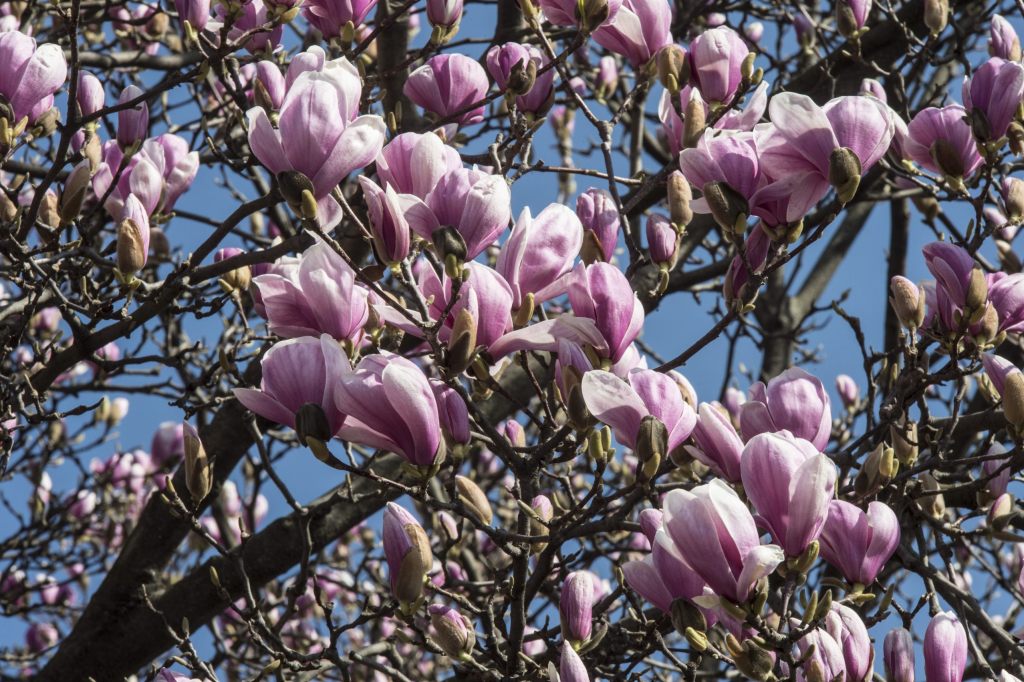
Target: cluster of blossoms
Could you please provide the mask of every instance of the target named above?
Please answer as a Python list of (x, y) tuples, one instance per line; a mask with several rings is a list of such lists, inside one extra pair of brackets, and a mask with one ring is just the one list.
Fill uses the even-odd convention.
[[(169, 682), (271, 675), (376, 680), (458, 676), (563, 682), (678, 675), (861, 682), (876, 678), (876, 649), (888, 682), (913, 682), (921, 661), (927, 682), (1014, 678), (1024, 664), (1019, 608), (1024, 601), (1024, 519), (1014, 498), (1024, 439), (1024, 275), (1012, 243), (1024, 218), (1024, 180), (1013, 176), (1024, 149), (1024, 64), (1014, 25), (988, 10), (960, 11), (939, 0), (876, 8), (871, 0), (834, 0), (829, 12), (777, 3), (716, 12), (720, 4), (638, 0), (499, 0), (498, 20), (515, 19), (475, 56), (462, 0), (426, 0), (424, 7), (367, 0), (181, 0), (97, 9), (77, 2), (32, 12), (23, 2), (0, 2), (0, 338), (4, 348), (0, 472), (27, 481), (27, 506), (3, 501), (20, 528), (1, 543), (0, 606), (28, 622), (23, 645), (4, 659), (23, 677), (128, 676), (151, 663), (149, 678)], [(875, 351), (858, 319), (818, 301), (875, 202), (893, 206), (884, 348)], [(805, 340), (829, 309), (856, 335), (869, 390), (844, 373), (831, 390), (808, 369), (820, 356)], [(669, 360), (651, 349), (653, 310), (683, 290), (714, 320), (706, 334), (674, 319)], [(159, 425), (148, 450), (123, 446), (139, 409), (128, 393), (163, 400), (186, 417)], [(240, 177), (259, 194), (221, 219), (189, 202), (215, 184), (197, 177), (217, 166), (219, 191), (238, 199)], [(967, 68), (957, 104), (940, 85), (977, 52), (960, 34), (986, 21), (988, 57)], [(751, 340), (764, 354), (760, 380), (739, 391), (734, 354)], [(335, 486), (307, 505), (288, 486), (295, 463)], [(795, 30), (795, 56), (771, 54), (763, 23), (752, 18), (784, 20)], [(541, 209), (520, 180), (557, 173), (559, 198)], [(727, 377), (709, 394), (702, 362), (727, 344)], [(913, 203), (936, 238), (911, 242), (908, 200)], [(166, 76), (111, 78), (133, 60)], [(192, 629), (210, 625), (213, 656), (199, 653)], [(884, 59), (891, 41), (906, 45), (906, 64)], [(537, 159), (551, 135), (562, 165)], [(820, 258), (802, 285), (795, 284), (804, 256)], [(923, 94), (901, 76), (940, 82)], [(171, 247), (187, 220), (204, 226)], [(168, 93), (187, 82), (189, 100), (176, 104)], [(423, 14), (432, 31), (411, 50)], [(584, 144), (575, 122), (591, 125)]]

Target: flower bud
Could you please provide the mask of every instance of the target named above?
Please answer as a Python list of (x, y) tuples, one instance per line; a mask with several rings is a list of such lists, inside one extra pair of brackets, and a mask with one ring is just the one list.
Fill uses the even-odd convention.
[(563, 637), (568, 641), (578, 645), (590, 639), (592, 632), (592, 611), (595, 600), (595, 588), (592, 575), (587, 571), (578, 571), (569, 574), (563, 584), (560, 598), (559, 607)]
[(444, 652), (450, 657), (456, 660), (463, 660), (469, 657), (475, 645), (476, 638), (472, 623), (469, 619), (454, 608), (439, 604), (432, 604), (428, 609), (432, 625), (434, 629), (434, 639)]
[(55, 228), (59, 226), (61, 222), (59, 204), (57, 195), (51, 190), (46, 192), (40, 205), (39, 216), (39, 221), (43, 224), (50, 227)]
[[(148, 104), (144, 100), (130, 107), (118, 111), (117, 141), (122, 149), (128, 149), (142, 142), (148, 134), (149, 118)], [(123, 105), (144, 95), (143, 91), (136, 86), (130, 85), (122, 91), (118, 101), (118, 105)]]
[(917, 422), (912, 421), (890, 425), (890, 435), (896, 459), (904, 466), (911, 466), (916, 462), (919, 450), (918, 429)]
[(526, 95), (531, 91), (536, 82), (537, 74), (537, 63), (531, 59), (521, 60), (513, 66), (509, 74), (507, 86), (506, 90), (511, 94), (518, 96)]
[(932, 36), (937, 35), (943, 31), (947, 25), (949, 12), (950, 9), (948, 0), (925, 0), (924, 5), (924, 20), (925, 26), (929, 29)]
[(926, 629), (923, 648), (926, 678), (930, 682), (962, 682), (968, 655), (968, 643), (965, 629), (953, 612), (936, 614)]
[(707, 622), (703, 612), (688, 600), (679, 598), (672, 600), (670, 608), (670, 614), (672, 623), (677, 632), (685, 636), (686, 632), (690, 630), (695, 630), (702, 633), (707, 630)]
[(212, 487), (212, 474), (211, 463), (206, 453), (198, 433), (190, 423), (184, 422), (183, 427), (185, 455), (184, 462), (186, 487), (191, 496), (193, 502), (196, 506), (208, 495)]
[(836, 25), (840, 34), (847, 38), (855, 37), (865, 25), (868, 14), (871, 8), (872, 0), (838, 0), (836, 4)]
[(79, 215), (86, 197), (91, 175), (88, 161), (83, 161), (76, 165), (66, 180), (60, 197), (59, 210), (60, 224), (67, 225), (73, 222)]
[(855, 488), (858, 494), (866, 496), (875, 492), (892, 480), (899, 469), (899, 465), (895, 457), (894, 449), (881, 442), (867, 457), (855, 480)]
[(468, 308), (463, 308), (456, 316), (449, 339), (446, 366), (450, 372), (457, 375), (465, 371), (472, 363), (475, 356), (477, 341), (477, 324), (473, 315)]
[(841, 203), (845, 204), (852, 200), (856, 193), (861, 179), (861, 165), (858, 157), (851, 149), (844, 147), (833, 150), (829, 158), (829, 183), (836, 188), (838, 198)]
[(905, 327), (911, 330), (915, 330), (923, 323), (925, 312), (925, 297), (914, 283), (902, 276), (897, 275), (893, 277), (890, 283), (890, 302), (900, 321)]
[(648, 218), (646, 225), (646, 233), (651, 261), (655, 264), (670, 270), (674, 267), (678, 253), (678, 234), (670, 222), (660, 214), (652, 213)]
[(422, 596), (424, 581), (433, 561), (429, 541), (424, 530), (410, 513), (395, 503), (388, 503), (384, 514), (383, 535), (384, 552), (388, 562), (392, 593), (397, 600), (404, 605), (413, 605)]
[[(235, 291), (243, 291), (248, 289), (251, 282), (252, 273), (250, 266), (244, 265), (243, 266), (233, 269), (222, 275), (219, 281), (228, 293)], [(242, 250), (236, 247), (230, 247), (217, 250), (214, 255), (214, 262), (219, 262), (243, 254)]]
[(676, 170), (669, 177), (667, 181), (667, 198), (671, 221), (677, 230), (683, 231), (693, 219), (693, 212), (691, 207), (692, 193), (689, 183), (680, 171)]
[(706, 129), (706, 111), (705, 104), (698, 90), (694, 88), (690, 92), (685, 108), (684, 114), (683, 137), (682, 141), (685, 148), (691, 148), (695, 146)]
[(655, 56), (658, 78), (662, 85), (674, 96), (679, 92), (681, 85), (689, 81), (689, 76), (686, 72), (686, 53), (684, 49), (675, 43), (670, 43), (659, 50)]
[(644, 478), (651, 479), (657, 474), (662, 459), (667, 453), (668, 432), (664, 423), (652, 415), (647, 415), (642, 419), (637, 439), (635, 451), (641, 465), (641, 472)]
[(1024, 426), (1024, 372), (1017, 370), (1011, 372), (1005, 377), (1001, 391), (1004, 415), (1008, 423), (1020, 432)]
[(79, 74), (76, 95), (76, 100), (80, 116), (90, 116), (103, 108), (105, 103), (105, 95), (103, 86), (99, 79), (91, 73), (86, 71), (80, 71)]
[(841, 374), (836, 377), (836, 389), (844, 405), (847, 409), (851, 409), (855, 407), (859, 399), (859, 388), (855, 380), (851, 377), (845, 374)]
[(1004, 212), (1007, 220), (1012, 223), (1016, 224), (1024, 220), (1024, 181), (1018, 178), (1006, 177), (1001, 184)]
[(1008, 493), (1002, 493), (991, 505), (987, 517), (987, 523), (989, 527), (996, 531), (1001, 531), (1005, 530), (1015, 511), (1015, 505), (1013, 497)]
[(486, 525), (490, 525), (493, 519), (493, 514), (490, 502), (481, 488), (473, 481), (459, 474), (455, 478), (456, 488), (460, 501), (465, 507), (477, 520)]
[(143, 269), (147, 261), (147, 239), (143, 232), (148, 232), (148, 219), (144, 227), (131, 218), (123, 218), (118, 225), (116, 250), (118, 270), (125, 276), (133, 275)]
[(985, 274), (980, 267), (975, 266), (972, 270), (970, 274), (969, 284), (965, 296), (965, 306), (967, 311), (977, 313), (976, 317), (972, 315), (972, 321), (977, 321), (983, 313), (988, 296), (988, 283)]
[(709, 182), (704, 185), (702, 189), (703, 194), (712, 215), (724, 233), (731, 238), (736, 233), (741, 234), (745, 231), (746, 221), (749, 215), (749, 209), (746, 199), (733, 190), (729, 185), (723, 182)]
[(887, 682), (914, 682), (915, 676), (914, 646), (912, 634), (907, 630), (901, 628), (890, 631), (886, 636), (884, 642), (884, 664)]
[(945, 504), (944, 497), (941, 492), (942, 488), (938, 481), (929, 473), (925, 472), (919, 476), (920, 486), (920, 493), (916, 499), (916, 501), (920, 509), (934, 518), (939, 519), (943, 517), (945, 512)]

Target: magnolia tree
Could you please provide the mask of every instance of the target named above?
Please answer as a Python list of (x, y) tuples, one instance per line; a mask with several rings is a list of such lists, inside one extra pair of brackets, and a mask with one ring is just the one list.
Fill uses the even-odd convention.
[[(1, 455), (0, 591), (3, 677), (48, 680), (654, 680), (741, 679), (821, 682), (1015, 680), (1024, 668), (1024, 517), (1013, 496), (1024, 467), (1024, 274), (1012, 240), (1024, 216), (1024, 93), (1019, 2), (682, 0), (239, 0), (126, 3), (9, 0), (0, 4)], [(851, 339), (848, 375), (823, 377), (824, 340)], [(847, 312), (871, 281), (889, 291), (860, 316)], [(660, 336), (644, 321), (660, 308), (673, 317)], [(870, 253), (843, 270), (862, 231)], [(836, 272), (859, 278), (837, 298)]]

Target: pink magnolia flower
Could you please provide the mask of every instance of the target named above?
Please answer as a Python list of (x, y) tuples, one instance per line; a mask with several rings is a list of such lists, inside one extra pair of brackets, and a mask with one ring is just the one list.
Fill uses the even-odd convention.
[(758, 513), (758, 519), (790, 557), (799, 557), (821, 533), (826, 521), (838, 474), (835, 466), (827, 456), (821, 453), (808, 441), (792, 437), (786, 430), (775, 433), (761, 433), (750, 439), (743, 450), (741, 461), (741, 473), (744, 489)]
[(441, 443), (440, 419), (437, 398), (425, 374), (416, 364), (402, 357), (385, 351), (364, 357), (352, 372), (346, 372), (335, 388), (335, 400), (338, 408), (348, 416), (338, 434), (338, 438), (398, 453), (415, 465), (429, 467), (437, 457)]
[(1000, 15), (994, 15), (991, 22), (988, 49), (992, 56), (1011, 61), (1021, 61), (1021, 45), (1020, 40), (1012, 24)]
[(425, 200), (430, 193), (438, 184), (441, 178), (451, 171), (461, 170), (463, 166), (460, 156), (454, 148), (445, 144), (435, 133), (400, 133), (384, 146), (377, 158), (377, 173), (382, 186), (390, 185), (398, 194), (411, 194)]
[(603, 47), (624, 57), (635, 68), (644, 65), (663, 47), (673, 42), (670, 31), (671, 17), (671, 10), (666, 0), (624, 0), (613, 19), (605, 23), (593, 33), (594, 40)]
[[(895, 114), (878, 98), (862, 96), (837, 97), (820, 108), (806, 95), (786, 92), (777, 94), (768, 105), (773, 127), (759, 139), (758, 146), (762, 153), (761, 162), (776, 181), (788, 176), (800, 176), (801, 200), (790, 201), (786, 222), (798, 221), (825, 193), (831, 183), (847, 180), (846, 173), (836, 176), (834, 159), (841, 157), (840, 149), (850, 150), (856, 157), (859, 167), (851, 169), (863, 177), (886, 152), (895, 134)], [(836, 188), (841, 194), (848, 189), (837, 183)], [(847, 202), (853, 196), (849, 194), (842, 199)]]
[(594, 582), (589, 571), (579, 571), (568, 574), (562, 585), (559, 606), (563, 635), (567, 640), (577, 642), (587, 642), (590, 638), (593, 624), (592, 619), (592, 610), (596, 600)]
[(684, 599), (690, 601), (704, 593), (705, 581), (683, 560), (681, 552), (664, 529), (659, 528), (651, 536), (652, 552), (640, 560), (633, 560), (623, 565), (623, 571), (629, 585), (642, 596), (665, 613), (670, 613), (672, 602), (677, 599)]
[(270, 329), (274, 334), (287, 338), (327, 334), (339, 341), (349, 341), (357, 345), (361, 339), (369, 314), (368, 291), (356, 282), (355, 271), (325, 242), (317, 237), (316, 243), (303, 252), (296, 269), (292, 269), (287, 275), (270, 273), (256, 277), (254, 282), (259, 291)]
[(741, 66), (750, 52), (748, 45), (738, 33), (726, 26), (720, 26), (703, 32), (691, 43), (688, 57), (692, 82), (699, 90), (704, 100), (715, 103), (730, 103), (742, 82)]
[(335, 387), (341, 384), (348, 362), (337, 342), (325, 333), (319, 338), (305, 336), (276, 343), (261, 360), (263, 374), (260, 389), (234, 388), (234, 395), (245, 407), (264, 418), (294, 428), (296, 414), (306, 403), (320, 407), (324, 414), (331, 433), (336, 433), (346, 418), (335, 396)]
[[(516, 69), (525, 70), (531, 62), (539, 72), (549, 61), (540, 49), (532, 45), (509, 42), (501, 46), (496, 45), (489, 49), (486, 56), (487, 69), (499, 88), (503, 90), (507, 89), (512, 75)], [(555, 70), (550, 69), (538, 75), (528, 93), (516, 96), (516, 105), (522, 112), (542, 113), (549, 108), (553, 100), (553, 85)]]
[(341, 207), (329, 193), (350, 173), (371, 163), (382, 149), (385, 129), (383, 119), (373, 115), (360, 115), (358, 110), (362, 87), (358, 71), (344, 57), (325, 64), (323, 71), (307, 71), (300, 74), (289, 89), (282, 104), (278, 129), (273, 127), (265, 111), (259, 106), (248, 110), (249, 142), (254, 154), (266, 168), (277, 175), (291, 170), (300, 173), (312, 183), (312, 192), (317, 201), (317, 217), (324, 230), (332, 229), (341, 219)]
[(924, 656), (926, 677), (928, 682), (961, 682), (963, 678), (968, 656), (968, 645), (966, 631), (953, 611), (948, 611), (934, 616), (926, 629), (923, 652)]
[(664, 525), (686, 563), (703, 579), (715, 594), (737, 603), (746, 602), (758, 580), (771, 574), (785, 558), (783, 551), (775, 545), (761, 545), (755, 522), (748, 509), (731, 487), (720, 479), (714, 479), (711, 483), (699, 486), (690, 491), (675, 488), (666, 495), (664, 503)]
[(834, 602), (826, 618), (826, 630), (841, 647), (846, 671), (846, 681), (851, 682), (865, 682), (873, 677), (874, 647), (864, 622), (857, 612), (842, 603)]
[[(250, 53), (254, 54), (267, 49), (274, 50), (280, 45), (284, 28), (283, 23), (276, 22), (270, 30), (262, 28), (272, 23), (268, 9), (268, 4), (261, 0), (246, 0), (241, 6), (241, 14), (233, 19), (231, 27), (228, 33), (228, 39), (233, 42), (241, 41), (244, 35), (250, 34), (246, 40), (244, 46)], [(218, 31), (225, 20), (227, 10), (226, 5), (218, 2), (215, 6), (217, 21), (207, 24), (212, 31)]]
[(338, 37), (342, 36), (346, 24), (350, 23), (356, 28), (362, 25), (370, 12), (377, 4), (377, 0), (305, 0), (302, 6), (302, 14), (309, 22), (311, 26), (315, 28), (327, 39)]
[(358, 180), (367, 205), (374, 249), (381, 262), (389, 265), (403, 261), (410, 255), (411, 241), (411, 229), (406, 216), (407, 201), (403, 201), (403, 195), (397, 194), (391, 185), (386, 185), (384, 189), (365, 176), (360, 176)]
[(428, 20), (432, 26), (444, 28), (450, 28), (458, 26), (462, 16), (464, 8), (463, 0), (427, 0), (426, 7), (426, 11)]
[(971, 176), (983, 162), (969, 124), (964, 121), (967, 113), (962, 105), (951, 104), (941, 108), (929, 107), (917, 113), (908, 125), (908, 136), (903, 143), (904, 153), (912, 160), (927, 170), (954, 178), (965, 178)]
[(684, 400), (678, 384), (670, 375), (652, 370), (633, 370), (628, 375), (628, 383), (609, 372), (601, 370), (590, 370), (583, 375), (582, 384), (583, 395), (589, 410), (597, 419), (610, 426), (619, 442), (635, 449), (643, 419), (649, 415), (655, 417), (664, 424), (668, 432), (668, 448), (670, 452), (688, 438), (696, 423), (696, 415), (691, 406)]
[(884, 656), (884, 664), (887, 682), (914, 682), (915, 676), (915, 660), (913, 637), (909, 630), (899, 628), (890, 631), (885, 637), (883, 646)]
[(804, 661), (797, 670), (796, 678), (798, 682), (812, 682), (812, 680), (846, 680), (846, 664), (841, 645), (825, 628), (815, 628), (802, 637), (797, 643), (798, 657)]
[(965, 77), (962, 89), (962, 98), (965, 109), (976, 117), (980, 115), (983, 121), (982, 127), (987, 133), (987, 139), (995, 140), (1006, 134), (1009, 124), (1013, 119), (1024, 96), (1024, 66), (1014, 61), (1007, 61), (994, 56), (975, 70), (971, 77)]
[(0, 64), (5, 65), (0, 72), (0, 94), (9, 102), (15, 124), (27, 116), (32, 121), (52, 106), (52, 97), (64, 82), (67, 76), (67, 66), (63, 51), (59, 45), (50, 42), (39, 47), (33, 38), (17, 30), (0, 32)]
[(878, 574), (895, 551), (900, 541), (899, 522), (891, 508), (881, 502), (871, 501), (866, 512), (851, 503), (834, 499), (829, 506), (829, 513), (820, 536), (820, 551), (823, 558), (830, 564), (838, 569), (850, 583), (866, 585), (873, 583)]
[(793, 367), (769, 381), (767, 385), (758, 381), (749, 389), (749, 400), (743, 404), (741, 415), (741, 434), (746, 441), (761, 433), (785, 430), (790, 432), (793, 436), (807, 440), (819, 451), (827, 445), (831, 432), (831, 418), (830, 399), (821, 381), (801, 368)]
[[(578, 15), (578, 3), (574, 0), (537, 0), (544, 13), (544, 17), (553, 24), (560, 26), (581, 26), (581, 19)], [(622, 0), (609, 0), (607, 17), (599, 24), (604, 26), (613, 21), (622, 4)], [(590, 31), (599, 27), (597, 26), (589, 26)]]
[(601, 249), (605, 262), (610, 262), (617, 246), (620, 227), (620, 215), (612, 197), (607, 191), (591, 188), (582, 193), (577, 197), (576, 212), (586, 233), (591, 231)]
[(608, 356), (614, 362), (619, 361), (642, 329), (644, 319), (643, 306), (631, 288), (628, 279), (615, 266), (605, 263), (595, 263), (585, 267), (581, 262), (575, 267), (568, 289), (568, 296), (575, 315), (593, 320), (607, 344)]
[(508, 239), (502, 247), (495, 267), (513, 289), (513, 308), (519, 308), (528, 294), (532, 294), (536, 302), (542, 302), (564, 293), (568, 283), (566, 276), (569, 272), (583, 242), (583, 226), (576, 214), (563, 204), (550, 204), (534, 218), (528, 207), (523, 209)]
[(403, 92), (414, 103), (441, 119), (453, 119), (458, 125), (468, 125), (483, 120), (484, 106), (482, 102), (489, 88), (486, 71), (476, 60), (459, 53), (448, 53), (434, 56), (410, 74), (406, 81)]
[(698, 417), (693, 433), (694, 445), (686, 445), (686, 451), (694, 458), (708, 466), (715, 474), (735, 483), (741, 480), (740, 462), (744, 446), (728, 415), (723, 413), (723, 408), (707, 403), (699, 403)]
[[(113, 141), (104, 143), (102, 160), (92, 179), (93, 192), (99, 197), (108, 196), (104, 206), (111, 215), (118, 215), (129, 194), (135, 194), (150, 215), (170, 213), (177, 201), (192, 185), (199, 169), (199, 153), (190, 150), (187, 141), (178, 135), (167, 133), (145, 140), (138, 151), (125, 163), (121, 147)], [(110, 186), (123, 163), (124, 169), (112, 190)]]

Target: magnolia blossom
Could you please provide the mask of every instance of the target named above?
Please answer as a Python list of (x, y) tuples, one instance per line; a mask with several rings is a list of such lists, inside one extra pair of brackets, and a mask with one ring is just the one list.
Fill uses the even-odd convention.
[(377, 4), (377, 0), (305, 0), (302, 5), (302, 15), (326, 38), (331, 38), (343, 36), (346, 24), (352, 24), (355, 29), (362, 25), (369, 14)]
[(698, 88), (703, 99), (709, 102), (730, 103), (742, 81), (741, 67), (750, 52), (746, 42), (733, 30), (725, 26), (720, 26), (701, 33), (691, 44), (688, 55), (691, 76), (694, 86)]
[(907, 156), (926, 170), (954, 178), (969, 178), (983, 163), (969, 125), (965, 120), (968, 112), (960, 104), (951, 104), (941, 108), (929, 107), (917, 113), (908, 125), (908, 136), (903, 142), (902, 147)]
[(262, 377), (260, 389), (234, 388), (234, 395), (246, 407), (260, 416), (295, 429), (297, 412), (309, 403), (322, 409), (330, 435), (336, 433), (345, 420), (345, 414), (335, 396), (335, 390), (346, 374), (348, 361), (335, 340), (325, 333), (319, 338), (308, 336), (286, 340), (274, 345), (262, 359)]
[(675, 489), (666, 494), (664, 505), (664, 525), (683, 558), (717, 595), (737, 603), (745, 602), (759, 580), (771, 574), (785, 558), (783, 551), (775, 545), (761, 545), (755, 522), (747, 508), (732, 488), (719, 479), (714, 479), (711, 483), (699, 486), (690, 491)]
[(441, 444), (440, 420), (437, 398), (423, 371), (414, 363), (400, 356), (384, 351), (364, 357), (352, 372), (346, 372), (335, 386), (335, 400), (339, 410), (348, 416), (338, 434), (339, 438), (398, 453), (417, 466), (430, 466), (438, 455)]
[(741, 472), (744, 489), (758, 512), (759, 519), (790, 557), (800, 556), (821, 533), (829, 512), (829, 504), (834, 492), (837, 476), (836, 466), (809, 442), (792, 436), (786, 430), (775, 433), (762, 433), (750, 439), (744, 449), (741, 461)]
[(496, 266), (497, 270), (511, 286), (513, 293), (513, 307), (520, 308), (526, 295), (532, 295), (535, 302), (540, 303), (563, 293), (568, 285), (567, 275), (583, 242), (583, 227), (579, 218), (566, 206), (559, 204), (550, 204), (534, 218), (528, 208), (523, 209), (508, 239), (500, 251)]
[(588, 408), (596, 418), (612, 427), (618, 441), (635, 449), (643, 420), (647, 415), (657, 418), (667, 428), (667, 452), (659, 454), (666, 455), (688, 438), (696, 422), (696, 415), (691, 405), (684, 400), (678, 384), (670, 375), (652, 370), (641, 369), (631, 371), (628, 375), (628, 383), (610, 372), (595, 370), (584, 373), (582, 383), (583, 395)]
[(821, 381), (801, 368), (793, 367), (770, 380), (767, 385), (759, 381), (750, 387), (748, 401), (743, 404), (741, 415), (741, 430), (744, 440), (749, 440), (759, 433), (787, 430), (794, 436), (807, 440), (820, 451), (827, 445), (832, 429), (830, 399)]
[(661, 48), (671, 43), (672, 39), (670, 31), (671, 17), (671, 10), (666, 0), (623, 0), (613, 19), (604, 24), (593, 33), (594, 40), (603, 47), (624, 57), (635, 68), (647, 63)]
[[(374, 160), (383, 147), (385, 124), (378, 115), (359, 115), (358, 107), (362, 90), (361, 79), (355, 67), (343, 57), (325, 64), (322, 71), (306, 71), (300, 74), (290, 86), (282, 104), (278, 128), (274, 128), (263, 108), (255, 107), (248, 110), (249, 142), (255, 156), (272, 172), (282, 178), (283, 173), (294, 172), (301, 174), (311, 185), (309, 189), (316, 201), (316, 217), (325, 230), (333, 227), (341, 220), (341, 207), (330, 194), (342, 179), (358, 168), (362, 168)], [(288, 179), (287, 184), (297, 184), (300, 191), (305, 182)], [(299, 204), (302, 200), (285, 194), (290, 203)]]
[(3, 67), (0, 71), (0, 93), (10, 105), (14, 124), (27, 117), (31, 123), (53, 105), (53, 96), (67, 78), (67, 66), (63, 51), (56, 43), (48, 43), (38, 46), (33, 38), (17, 30), (0, 32), (0, 63)]
[(850, 583), (870, 585), (895, 551), (900, 542), (900, 529), (898, 519), (890, 507), (879, 501), (871, 501), (866, 512), (849, 502), (834, 499), (830, 504), (827, 518), (821, 532), (820, 549), (822, 557), (830, 564), (837, 568)]
[(410, 74), (405, 83), (403, 92), (413, 102), (441, 119), (451, 119), (459, 125), (468, 125), (483, 120), (484, 107), (482, 102), (490, 85), (484, 68), (475, 60), (461, 53), (437, 54)]

